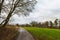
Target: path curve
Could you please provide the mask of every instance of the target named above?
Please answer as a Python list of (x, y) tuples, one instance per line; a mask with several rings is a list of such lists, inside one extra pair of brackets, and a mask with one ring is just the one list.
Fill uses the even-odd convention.
[(18, 40), (34, 40), (34, 39), (30, 33), (23, 28), (21, 26), (19, 30), (20, 33), (17, 39)]

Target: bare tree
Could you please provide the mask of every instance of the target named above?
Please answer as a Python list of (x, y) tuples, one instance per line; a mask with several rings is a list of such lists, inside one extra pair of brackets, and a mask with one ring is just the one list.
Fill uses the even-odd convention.
[[(34, 10), (34, 5), (36, 4), (36, 0), (4, 0), (8, 2), (7, 3), (5, 2), (3, 3), (2, 12), (6, 13), (7, 14), (7, 18), (6, 16), (5, 20), (3, 20), (1, 24), (3, 28), (4, 27), (5, 27), (8, 22), (12, 16), (12, 15), (17, 14), (18, 14), (22, 15), (20, 14), (27, 15), (30, 11), (31, 13), (33, 8)], [(5, 5), (5, 3), (6, 3), (6, 4)]]
[(50, 28), (53, 28), (53, 23), (54, 22), (50, 21)]
[(49, 22), (47, 21), (46, 20), (45, 25), (48, 29)]
[(59, 21), (59, 30), (60, 28), (60, 19)]
[(32, 27), (37, 27), (37, 24), (39, 24), (35, 21), (33, 21), (30, 23)]
[(54, 23), (57, 28), (58, 23), (58, 19), (57, 18), (54, 22)]

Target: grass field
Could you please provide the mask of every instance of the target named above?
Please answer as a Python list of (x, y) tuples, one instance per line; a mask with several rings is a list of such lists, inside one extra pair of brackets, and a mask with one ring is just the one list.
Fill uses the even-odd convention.
[(58, 29), (54, 29), (42, 28), (37, 28), (29, 27), (25, 27), (25, 29), (29, 31), (33, 36), (36, 40), (60, 40), (60, 30)]

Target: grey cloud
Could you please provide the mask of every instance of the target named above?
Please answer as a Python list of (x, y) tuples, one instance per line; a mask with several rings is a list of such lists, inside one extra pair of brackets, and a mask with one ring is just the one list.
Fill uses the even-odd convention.
[(21, 18), (21, 16), (17, 18), (16, 17), (15, 23), (21, 23), (19, 24), (24, 23), (30, 23), (32, 21), (38, 21), (36, 22), (44, 21), (49, 20), (47, 21), (52, 20), (52, 21), (56, 19), (56, 18), (60, 18), (60, 0), (37, 0), (38, 2), (36, 6), (35, 5), (35, 10), (33, 10), (33, 11), (28, 17), (24, 17), (22, 16)]

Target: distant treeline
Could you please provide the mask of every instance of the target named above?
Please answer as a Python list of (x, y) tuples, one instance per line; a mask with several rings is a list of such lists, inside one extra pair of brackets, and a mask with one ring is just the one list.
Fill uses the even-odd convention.
[(39, 23), (35, 21), (34, 21), (29, 24), (20, 25), (20, 26), (25, 27), (36, 27), (47, 28), (60, 28), (60, 20), (59, 19), (55, 19), (57, 20), (54, 20), (54, 22), (50, 21), (46, 21), (42, 23), (43, 22), (39, 22)]

